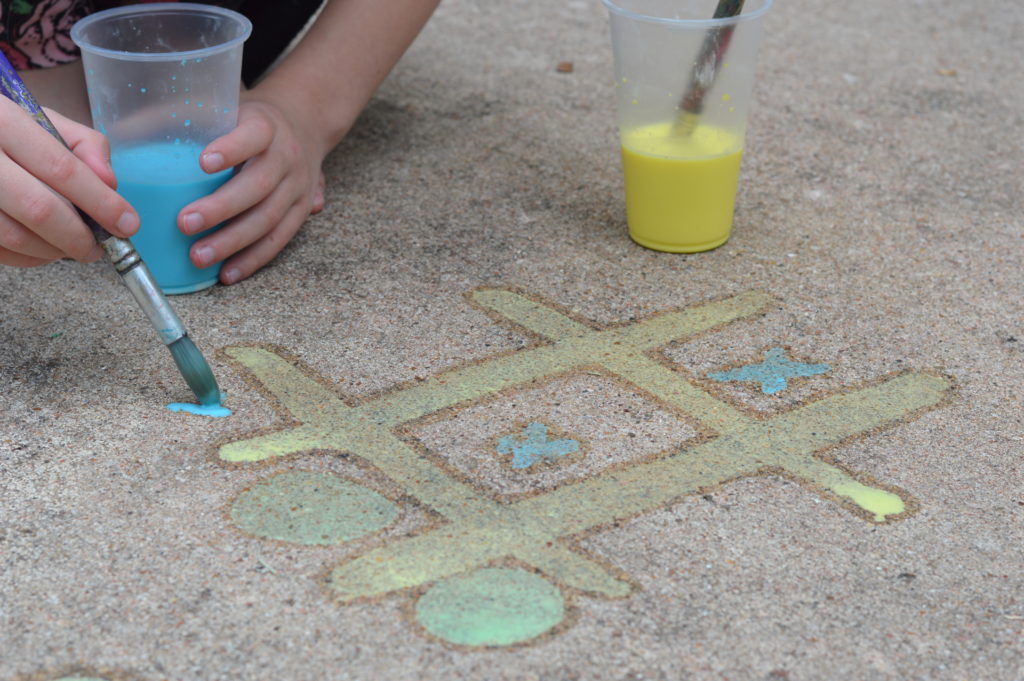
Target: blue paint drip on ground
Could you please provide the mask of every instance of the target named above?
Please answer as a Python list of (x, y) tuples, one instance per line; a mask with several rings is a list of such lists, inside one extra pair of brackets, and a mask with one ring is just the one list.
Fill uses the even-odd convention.
[(784, 348), (776, 347), (767, 351), (762, 362), (723, 372), (716, 372), (709, 374), (710, 378), (719, 382), (740, 381), (760, 382), (762, 392), (766, 394), (775, 394), (788, 388), (788, 378), (807, 377), (825, 373), (832, 369), (828, 364), (811, 364), (793, 361), (786, 358)]
[(579, 441), (569, 439), (549, 440), (547, 426), (538, 422), (531, 422), (524, 430), (525, 439), (517, 441), (511, 436), (506, 436), (500, 439), (497, 446), (498, 454), (513, 454), (513, 459), (511, 465), (513, 469), (521, 469), (528, 468), (538, 461), (545, 460), (551, 461), (555, 459), (577, 451), (579, 447)]
[(169, 410), (177, 412), (185, 412), (200, 415), (214, 417), (225, 417), (231, 415), (231, 410), (223, 406), (223, 402), (226, 396), (222, 391), (220, 399), (216, 404), (171, 403), (166, 406)]
[(225, 417), (231, 414), (231, 410), (219, 404), (211, 405), (203, 405), (188, 403), (172, 403), (167, 405), (168, 410), (178, 412), (186, 412), (194, 414), (215, 417)]

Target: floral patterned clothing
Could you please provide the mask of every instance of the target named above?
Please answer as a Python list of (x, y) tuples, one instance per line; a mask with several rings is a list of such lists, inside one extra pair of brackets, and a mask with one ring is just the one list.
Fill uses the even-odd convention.
[(124, 5), (152, 2), (167, 2), (173, 0), (136, 0), (132, 2), (119, 2), (115, 0), (0, 0), (0, 49), (17, 70), (52, 67), (79, 60), (79, 51), (70, 38), (70, 31), (75, 22), (93, 12)]
[[(17, 70), (44, 68), (73, 62), (79, 60), (79, 51), (70, 38), (70, 30), (76, 21), (94, 12), (126, 5), (175, 1), (171, 0), (0, 0), (0, 49)], [(321, 5), (321, 0), (276, 0), (272, 2), (237, 0), (198, 0), (202, 4), (215, 5), (241, 12), (253, 22), (253, 34), (247, 42), (243, 56), (242, 78), (248, 85), (265, 71), (299, 33)]]
[(54, 66), (78, 60), (78, 51), (69, 36), (71, 26), (93, 10), (91, 0), (15, 0), (0, 2), (0, 49), (17, 70)]

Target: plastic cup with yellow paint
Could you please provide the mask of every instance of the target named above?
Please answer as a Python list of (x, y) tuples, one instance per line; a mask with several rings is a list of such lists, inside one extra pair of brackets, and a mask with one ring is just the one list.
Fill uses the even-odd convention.
[(603, 0), (610, 12), (617, 98), (617, 115), (622, 154), (629, 237), (645, 247), (666, 252), (696, 252), (714, 249), (727, 241), (730, 235), (763, 19), (773, 0), (747, 0), (739, 15), (714, 20), (715, 0)]

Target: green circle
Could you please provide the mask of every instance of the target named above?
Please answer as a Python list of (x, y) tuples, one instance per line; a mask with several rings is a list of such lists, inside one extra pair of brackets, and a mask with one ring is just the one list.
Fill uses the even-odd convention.
[(451, 643), (472, 646), (507, 646), (527, 641), (548, 631), (560, 623), (565, 618), (565, 601), (560, 590), (542, 577), (523, 569), (483, 568), (473, 572), (452, 577), (437, 583), (421, 596), (416, 606), (415, 615), (418, 622), (433, 635)]
[(312, 472), (291, 472), (280, 474), (258, 483), (238, 496), (231, 509), (231, 518), (240, 529), (261, 537), (282, 540), (305, 545), (333, 545), (361, 537), (391, 525), (399, 515), (398, 507), (383, 496), (358, 484), (331, 475)]

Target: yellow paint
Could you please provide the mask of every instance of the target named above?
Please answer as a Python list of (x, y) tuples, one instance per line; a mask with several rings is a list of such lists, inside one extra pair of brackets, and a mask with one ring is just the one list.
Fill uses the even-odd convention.
[(631, 239), (646, 247), (667, 252), (699, 252), (717, 247), (729, 238), (743, 147), (738, 137), (719, 128), (700, 125), (689, 136), (674, 134), (672, 123), (661, 123), (623, 131), (622, 148), (627, 214)]
[(849, 498), (858, 506), (873, 514), (876, 522), (884, 522), (887, 516), (902, 513), (905, 509), (905, 504), (899, 496), (887, 491), (866, 486), (856, 481), (849, 481), (832, 487), (832, 491), (838, 495)]

